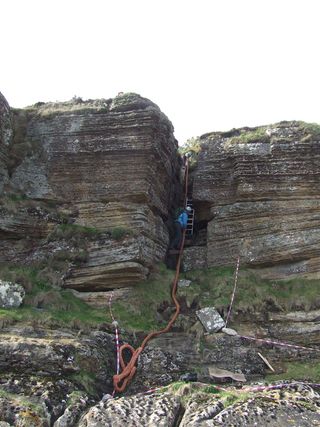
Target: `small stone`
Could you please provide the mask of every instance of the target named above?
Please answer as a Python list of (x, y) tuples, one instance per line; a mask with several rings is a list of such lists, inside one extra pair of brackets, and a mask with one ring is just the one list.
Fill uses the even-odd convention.
[(198, 380), (197, 373), (186, 373), (182, 375), (181, 375), (179, 379), (180, 381), (191, 382), (196, 382)]
[(178, 282), (178, 287), (189, 287), (192, 282), (191, 280), (184, 279), (180, 279)]
[(108, 394), (107, 394), (103, 395), (103, 396), (101, 400), (102, 402), (106, 402), (108, 400), (113, 399), (112, 395)]
[(238, 335), (237, 331), (233, 330), (235, 329), (225, 327), (221, 329), (221, 333), (222, 332), (226, 334), (231, 336), (235, 336)]

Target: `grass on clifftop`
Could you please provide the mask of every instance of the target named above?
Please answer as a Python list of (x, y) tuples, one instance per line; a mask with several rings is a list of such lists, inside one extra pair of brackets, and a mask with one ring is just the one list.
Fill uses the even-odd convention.
[(266, 133), (267, 129), (267, 127), (259, 127), (257, 128), (253, 128), (249, 130), (248, 129), (244, 129), (240, 130), (241, 133), (237, 136), (232, 137), (228, 142), (228, 144), (250, 143), (259, 142), (269, 142), (270, 140), (270, 136)]

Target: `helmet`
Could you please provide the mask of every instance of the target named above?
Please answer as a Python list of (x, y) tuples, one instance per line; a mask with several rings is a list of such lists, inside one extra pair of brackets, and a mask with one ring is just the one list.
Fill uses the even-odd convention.
[(187, 206), (186, 209), (187, 212), (191, 212), (192, 210), (193, 209), (189, 206)]

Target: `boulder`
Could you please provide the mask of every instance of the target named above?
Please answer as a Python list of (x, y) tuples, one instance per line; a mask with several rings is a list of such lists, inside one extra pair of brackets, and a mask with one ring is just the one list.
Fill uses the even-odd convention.
[(201, 322), (208, 333), (212, 333), (220, 331), (221, 329), (225, 327), (225, 323), (224, 321), (218, 312), (214, 307), (207, 307), (200, 310), (196, 311), (196, 314), (200, 321)]
[(0, 280), (0, 308), (11, 308), (18, 307), (22, 304), (25, 295), (25, 291), (23, 287), (19, 284), (9, 282)]

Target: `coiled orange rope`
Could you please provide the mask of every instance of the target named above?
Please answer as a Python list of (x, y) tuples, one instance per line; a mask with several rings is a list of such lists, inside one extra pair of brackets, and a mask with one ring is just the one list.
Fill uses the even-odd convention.
[[(149, 341), (153, 338), (169, 331), (180, 313), (180, 305), (176, 296), (182, 256), (185, 240), (185, 236), (186, 230), (184, 229), (181, 241), (175, 275), (172, 286), (171, 296), (176, 308), (175, 313), (168, 323), (166, 327), (158, 331), (153, 332), (147, 335), (139, 348), (135, 349), (130, 344), (123, 344), (119, 349), (121, 372), (113, 376), (113, 383), (115, 391), (119, 393), (123, 392), (135, 374), (137, 369), (136, 365), (139, 356)], [(186, 208), (188, 189), (188, 162), (186, 158), (185, 165), (185, 183), (184, 204)], [(124, 350), (129, 350), (131, 354), (130, 360), (126, 365), (123, 354)]]

